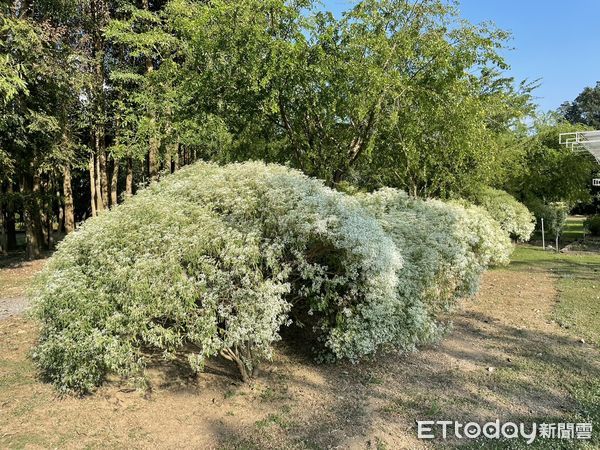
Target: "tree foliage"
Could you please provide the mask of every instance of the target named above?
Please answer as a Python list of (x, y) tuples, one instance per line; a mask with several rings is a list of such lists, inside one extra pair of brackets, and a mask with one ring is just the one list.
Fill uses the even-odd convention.
[[(501, 56), (508, 34), (487, 24), (475, 25), (461, 19), (455, 7), (442, 0), (362, 0), (338, 18), (310, 0), (217, 0), (73, 1), (40, 0), (7, 6), (0, 57), (0, 91), (6, 99), (5, 139), (0, 146), (4, 193), (22, 190), (23, 180), (8, 179), (8, 170), (27, 175), (45, 212), (39, 220), (12, 207), (6, 210), (7, 224), (19, 217), (32, 217), (33, 222), (59, 222), (73, 203), (80, 221), (114, 205), (141, 186), (198, 159), (225, 162), (259, 159), (285, 164), (322, 179), (331, 187), (346, 184), (368, 189), (392, 185), (419, 196), (451, 197), (466, 186), (495, 181), (512, 157), (512, 149), (505, 144), (519, 120), (531, 110), (531, 83), (516, 84), (501, 73), (508, 67)], [(60, 189), (62, 196), (50, 204), (39, 199)], [(32, 28), (29, 34), (18, 31), (17, 24)], [(47, 247), (51, 247), (50, 232), (46, 232)], [(25, 147), (37, 149), (33, 152), (18, 150)]]
[(600, 129), (600, 81), (593, 87), (586, 87), (572, 102), (566, 102), (561, 106), (560, 111), (566, 120), (573, 124), (582, 124), (590, 127), (594, 129)]
[(187, 55), (183, 83), (196, 101), (191, 107), (219, 116), (233, 137), (233, 147), (220, 157), (225, 160), (256, 158), (290, 164), (331, 184), (345, 180), (366, 186), (393, 185), (408, 189), (415, 195), (445, 194), (474, 179), (488, 181), (496, 166), (495, 156), (501, 149), (492, 150), (496, 134), (507, 129), (514, 121), (530, 110), (529, 93), (532, 86), (524, 84), (517, 90), (497, 71), (507, 67), (498, 52), (508, 34), (482, 25), (476, 26), (460, 20), (453, 8), (440, 1), (364, 1), (338, 19), (327, 13), (312, 9), (308, 2), (258, 1), (196, 3), (179, 0), (170, 4), (167, 12), (174, 31)]

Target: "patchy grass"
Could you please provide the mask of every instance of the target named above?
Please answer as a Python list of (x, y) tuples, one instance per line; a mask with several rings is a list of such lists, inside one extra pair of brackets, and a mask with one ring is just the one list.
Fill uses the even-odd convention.
[[(583, 239), (585, 234), (585, 230), (583, 224), (585, 220), (585, 216), (569, 216), (566, 220), (565, 226), (559, 240), (559, 247), (562, 248), (576, 241)], [(535, 244), (541, 247), (542, 243), (542, 234), (540, 230), (536, 230), (532, 235), (531, 242), (535, 242)], [(545, 237), (547, 246), (555, 247), (555, 240), (554, 236), (550, 235), (546, 229), (546, 233)]]
[(0, 299), (5, 298), (17, 297), (25, 295), (25, 291), (30, 284), (33, 278), (41, 269), (45, 261), (43, 259), (32, 261), (26, 261), (20, 256), (16, 257), (0, 258)]
[(554, 311), (553, 318), (564, 328), (569, 330), (570, 334), (581, 339), (591, 342), (600, 347), (600, 255), (587, 253), (583, 254), (568, 254), (543, 251), (541, 249), (528, 246), (517, 247), (513, 257), (513, 261), (510, 267), (511, 270), (528, 270), (547, 271), (553, 273), (556, 277), (556, 285), (559, 293), (558, 302)]
[[(94, 395), (84, 398), (57, 398), (52, 387), (39, 381), (27, 355), (38, 333), (36, 324), (20, 317), (0, 321), (0, 448), (111, 447), (130, 448), (179, 447), (242, 449), (284, 448), (289, 449), (352, 448), (445, 448), (466, 442), (421, 441), (416, 438), (415, 419), (449, 419), (484, 422), (490, 420), (534, 422), (595, 422), (594, 442), (587, 443), (591, 449), (600, 445), (598, 429), (600, 422), (600, 353), (598, 345), (597, 285), (599, 281), (600, 255), (557, 254), (522, 245), (515, 252), (511, 266), (486, 273), (480, 293), (455, 312), (453, 329), (442, 342), (410, 355), (387, 354), (361, 364), (316, 365), (301, 342), (285, 342), (277, 347), (273, 361), (262, 366), (259, 378), (246, 386), (237, 381), (235, 369), (224, 360), (213, 360), (197, 379), (178, 368), (164, 364), (150, 369), (152, 389), (146, 392), (132, 391), (116, 380), (99, 389)], [(482, 441), (467, 443), (473, 448), (576, 448), (581, 442), (539, 440), (533, 447), (519, 441), (499, 442)]]

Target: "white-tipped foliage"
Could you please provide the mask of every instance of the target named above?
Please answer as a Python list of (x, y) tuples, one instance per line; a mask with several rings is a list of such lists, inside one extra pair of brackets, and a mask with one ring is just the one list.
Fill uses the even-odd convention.
[(536, 219), (530, 210), (523, 204), (506, 192), (488, 187), (483, 187), (469, 197), (473, 202), (482, 207), (500, 224), (500, 226), (514, 238), (522, 242), (529, 240), (535, 228)]
[(150, 354), (171, 358), (186, 351), (191, 366), (199, 371), (209, 357), (220, 354), (236, 362), (243, 377), (249, 376), (260, 360), (271, 356), (273, 342), (280, 339), (280, 329), (294, 321), (315, 336), (323, 357), (357, 360), (380, 349), (410, 350), (438, 335), (434, 314), (460, 297), (474, 293), (481, 271), (489, 264), (505, 261), (510, 244), (496, 223), (480, 208), (411, 199), (399, 191), (387, 190), (357, 198), (326, 188), (322, 182), (282, 166), (249, 163), (221, 166), (199, 162), (152, 185), (116, 208), (90, 220), (63, 241), (37, 281), (35, 314), (43, 322), (41, 337), (33, 356), (43, 375), (64, 391), (89, 392), (111, 372), (132, 378), (142, 376)]
[(201, 368), (207, 358), (220, 352), (232, 357), (250, 373), (260, 358), (269, 358), (273, 342), (279, 339), (279, 328), (290, 321), (290, 310), (312, 327), (325, 348), (335, 356), (357, 359), (391, 340), (404, 325), (390, 319), (396, 309), (396, 273), (403, 262), (394, 244), (373, 218), (362, 209), (354, 199), (325, 187), (321, 182), (284, 167), (249, 163), (222, 167), (210, 164), (197, 164), (153, 185), (109, 212), (88, 221), (82, 228), (65, 239), (41, 275), (34, 293), (37, 315), (43, 322), (42, 336), (33, 356), (45, 376), (66, 391), (87, 392), (100, 383), (109, 371), (132, 377), (141, 374), (149, 350), (162, 352), (167, 358), (186, 347), (193, 367)]
[(471, 205), (452, 202), (446, 203), (439, 200), (424, 200), (412, 198), (403, 192), (388, 187), (373, 193), (358, 195), (359, 200), (374, 214), (402, 252), (405, 262), (399, 273), (398, 294), (407, 304), (411, 304), (413, 308), (421, 310), (420, 338), (422, 342), (434, 338), (436, 334), (435, 316), (454, 305), (459, 298), (472, 295), (477, 291), (481, 274), (488, 266), (507, 263), (512, 247), (508, 236), (490, 216), (482, 209)]

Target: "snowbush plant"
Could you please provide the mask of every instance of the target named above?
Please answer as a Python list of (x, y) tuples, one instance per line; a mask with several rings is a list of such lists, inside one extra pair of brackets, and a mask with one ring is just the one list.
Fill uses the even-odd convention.
[(281, 328), (294, 322), (312, 333), (322, 358), (358, 360), (379, 350), (413, 350), (417, 344), (433, 340), (440, 332), (434, 316), (462, 296), (473, 294), (484, 267), (507, 260), (511, 241), (483, 209), (433, 200), (413, 200), (397, 190), (383, 190), (371, 195), (352, 196), (326, 188), (322, 182), (282, 166), (253, 162), (222, 166), (199, 162), (151, 185), (112, 210), (87, 221), (79, 230), (66, 237), (39, 277), (32, 293), (35, 303), (34, 313), (42, 323), (41, 337), (32, 355), (43, 376), (66, 392), (89, 393), (111, 373), (143, 381), (144, 370), (151, 357), (175, 358), (185, 353), (193, 370), (201, 370), (209, 357), (219, 354), (235, 362), (244, 380), (251, 376), (260, 360), (271, 357), (273, 343), (279, 340)]
[(486, 210), (500, 225), (506, 231), (515, 239), (522, 242), (529, 240), (535, 228), (535, 217), (526, 206), (518, 201), (512, 196), (505, 191), (494, 189), (490, 187), (480, 187), (477, 191), (469, 195), (469, 199)]
[(224, 165), (201, 164), (168, 179), (153, 188), (167, 195), (207, 205), (233, 227), (240, 230), (252, 229), (281, 251), (278, 260), (290, 274), (291, 302), (294, 306), (294, 319), (307, 321), (324, 346), (334, 357), (355, 360), (374, 352), (380, 346), (394, 343), (399, 331), (406, 327), (396, 312), (404, 308), (396, 300), (397, 269), (403, 264), (400, 252), (375, 219), (352, 197), (325, 187), (322, 182), (281, 166), (258, 163)]
[(36, 305), (35, 313), (42, 322), (42, 334), (33, 356), (43, 375), (64, 391), (89, 392), (111, 372), (134, 378), (142, 375), (150, 351), (171, 359), (179, 350), (193, 348), (188, 355), (193, 368), (201, 369), (207, 358), (219, 353), (236, 362), (244, 379), (251, 375), (259, 360), (269, 357), (282, 325), (290, 323), (292, 309), (297, 320), (306, 320), (330, 355), (356, 360), (383, 345), (390, 344), (411, 323), (398, 321), (399, 314), (411, 315), (396, 299), (397, 272), (403, 263), (397, 248), (378, 223), (352, 198), (324, 187), (321, 182), (281, 166), (247, 163), (221, 167), (210, 164), (196, 164), (148, 188), (111, 211), (89, 221), (63, 241), (38, 280), (33, 295)]
[(389, 188), (385, 188), (370, 194), (357, 194), (359, 199), (377, 218), (399, 248), (402, 248), (405, 263), (399, 272), (398, 295), (417, 309), (423, 309), (420, 338), (420, 342), (426, 342), (438, 336), (439, 326), (435, 323), (438, 313), (450, 309), (459, 298), (472, 295), (477, 291), (481, 274), (488, 266), (507, 263), (512, 247), (508, 236), (492, 218), (483, 209), (464, 203), (448, 203), (433, 199), (423, 200), (409, 197), (405, 192)]
[[(146, 191), (111, 212), (89, 221), (77, 232), (66, 238), (37, 281), (36, 314), (43, 322), (40, 341), (33, 355), (44, 376), (66, 391), (87, 392), (100, 383), (109, 371), (133, 378), (140, 375), (145, 364), (144, 348), (161, 352), (169, 359), (186, 344), (198, 348), (189, 361), (200, 368), (206, 357), (222, 351), (227, 353), (251, 344), (254, 357), (269, 356), (272, 341), (277, 340), (279, 327), (286, 321), (289, 305), (282, 296), (289, 288), (277, 281), (278, 269), (262, 256), (261, 242), (256, 234), (241, 232), (230, 227), (207, 209), (189, 202), (161, 196)], [(274, 277), (266, 277), (260, 269), (273, 270)]]

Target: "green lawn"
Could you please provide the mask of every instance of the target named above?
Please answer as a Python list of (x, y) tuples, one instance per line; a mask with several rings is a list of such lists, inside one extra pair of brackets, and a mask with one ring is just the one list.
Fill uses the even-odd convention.
[(519, 246), (513, 255), (510, 270), (520, 270), (524, 269), (549, 271), (557, 275), (557, 287), (559, 291), (559, 297), (555, 312), (555, 320), (565, 328), (570, 329), (570, 334), (600, 346), (600, 255), (590, 254), (569, 254), (544, 251), (539, 248), (528, 246)]
[[(564, 229), (559, 239), (559, 247), (561, 248), (575, 241), (583, 239), (585, 230), (583, 224), (586, 218), (585, 216), (568, 216)], [(540, 231), (535, 231), (532, 237), (532, 241), (534, 241), (541, 246), (542, 236)], [(555, 239), (546, 231), (546, 245), (555, 246)]]
[(583, 224), (585, 220), (585, 216), (571, 216), (567, 218), (565, 227), (563, 231), (562, 237), (565, 242), (571, 242), (580, 239), (584, 237), (584, 229)]
[[(570, 336), (587, 341), (582, 348), (590, 344), (600, 348), (600, 254), (567, 254), (544, 251), (538, 247), (524, 245), (517, 247), (512, 257), (508, 270), (514, 271), (549, 272), (555, 274), (558, 297), (552, 317)], [(463, 448), (510, 449), (541, 449), (600, 448), (600, 440), (597, 429), (600, 423), (600, 374), (581, 369), (586, 363), (583, 353), (576, 357), (574, 349), (571, 357), (572, 367), (564, 367), (559, 361), (558, 355), (569, 351), (569, 347), (562, 348), (558, 346), (548, 350), (547, 361), (532, 359), (524, 362), (514, 373), (506, 372), (499, 374), (506, 385), (514, 385), (517, 379), (516, 374), (527, 372), (535, 376), (551, 389), (561, 386), (567, 387), (576, 403), (576, 408), (562, 417), (523, 417), (523, 423), (593, 422), (594, 432), (592, 442), (572, 441), (551, 441), (539, 439), (529, 446), (523, 440), (499, 441), (480, 440)], [(577, 221), (571, 221), (570, 231), (574, 236), (578, 228)], [(564, 354), (566, 361), (570, 356)]]

